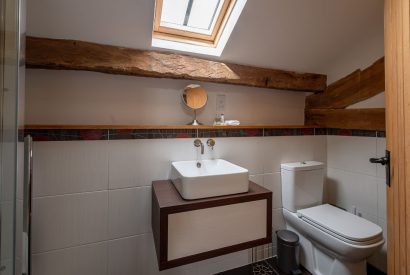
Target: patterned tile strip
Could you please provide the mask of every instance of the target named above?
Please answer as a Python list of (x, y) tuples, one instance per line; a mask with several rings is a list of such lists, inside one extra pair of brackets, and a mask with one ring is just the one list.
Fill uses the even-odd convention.
[(47, 129), (41, 130), (25, 129), (25, 135), (31, 135), (34, 141), (60, 141), (83, 140), (108, 140), (108, 130), (80, 129), (79, 130), (73, 129)]
[(210, 138), (233, 137), (251, 137), (274, 136), (293, 136), (316, 135), (360, 136), (361, 137), (385, 137), (385, 131), (375, 131), (348, 129), (322, 128), (241, 128), (240, 128), (233, 129), (144, 129), (104, 129), (100, 130), (90, 129), (46, 129), (42, 130), (34, 129), (26, 129), (24, 133), (32, 136), (34, 141), (58, 141), (81, 140), (111, 140), (134, 139), (164, 139), (187, 138)]
[(209, 138), (228, 137), (259, 137), (264, 135), (263, 131), (264, 129), (263, 128), (251, 129), (244, 129), (237, 128), (233, 129), (199, 129), (198, 132), (198, 137), (201, 138)]
[(352, 134), (353, 134), (351, 129), (339, 129), (333, 128), (329, 128), (327, 129), (326, 130), (326, 135), (330, 135), (345, 136), (352, 136)]
[(314, 131), (315, 135), (327, 135), (327, 129), (325, 128), (315, 128)]
[(386, 135), (385, 131), (377, 131), (377, 137), (385, 138), (386, 136)]
[(367, 130), (347, 129), (342, 129), (328, 128), (327, 131), (327, 135), (349, 136), (366, 137), (376, 137), (377, 135), (377, 131)]
[(197, 129), (109, 129), (109, 140), (132, 139), (157, 139), (190, 138), (195, 138), (197, 135)]
[(296, 136), (311, 135), (315, 135), (314, 128), (266, 128), (268, 129), (264, 129), (264, 136)]

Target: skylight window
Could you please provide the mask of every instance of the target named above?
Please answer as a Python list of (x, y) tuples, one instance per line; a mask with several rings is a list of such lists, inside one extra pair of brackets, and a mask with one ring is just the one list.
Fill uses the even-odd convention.
[(220, 55), (247, 0), (156, 0), (156, 9), (154, 21), (152, 46), (156, 47), (214, 55)]
[(208, 35), (212, 35), (214, 29), (220, 15), (223, 5), (231, 1), (223, 0), (163, 0), (162, 12), (160, 20), (160, 27), (170, 28), (195, 33)]

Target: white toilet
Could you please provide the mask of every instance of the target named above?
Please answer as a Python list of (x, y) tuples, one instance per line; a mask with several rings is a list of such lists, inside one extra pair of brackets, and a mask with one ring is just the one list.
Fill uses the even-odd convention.
[(294, 231), (299, 235), (301, 248), (300, 259), (302, 265), (312, 273), (316, 275), (366, 275), (366, 259), (382, 247), (384, 241), (381, 227), (369, 221), (328, 204), (323, 204), (324, 164), (316, 161), (304, 161), (306, 162), (287, 163), (281, 165), (283, 212), (287, 229)]

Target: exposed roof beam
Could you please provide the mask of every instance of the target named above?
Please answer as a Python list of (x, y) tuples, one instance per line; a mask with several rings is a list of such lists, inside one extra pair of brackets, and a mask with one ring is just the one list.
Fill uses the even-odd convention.
[(375, 108), (373, 109), (308, 109), (304, 112), (306, 117), (305, 122), (306, 125), (317, 125), (323, 127), (330, 128), (353, 129), (372, 130), (376, 130), (385, 131), (385, 108)]
[(383, 57), (367, 68), (363, 70), (358, 70), (328, 86), (325, 92), (311, 95), (306, 98), (306, 108), (309, 109), (327, 109), (342, 109), (367, 99), (385, 91), (384, 61), (384, 57)]
[(146, 77), (169, 78), (241, 85), (273, 89), (316, 92), (326, 90), (326, 75), (307, 73), (298, 73), (289, 71), (270, 69), (213, 61), (184, 55), (162, 52), (141, 50), (91, 43), (82, 41), (27, 37), (26, 60), (26, 68), (33, 68), (63, 70), (75, 70), (92, 71), (104, 73), (141, 76)]

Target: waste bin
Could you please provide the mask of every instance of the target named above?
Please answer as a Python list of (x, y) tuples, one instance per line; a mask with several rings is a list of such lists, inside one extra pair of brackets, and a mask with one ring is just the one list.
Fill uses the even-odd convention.
[(291, 231), (287, 230), (279, 230), (276, 232), (277, 238), (277, 245), (278, 265), (279, 269), (283, 272), (287, 274), (302, 274), (299, 268), (299, 238), (297, 234)]

